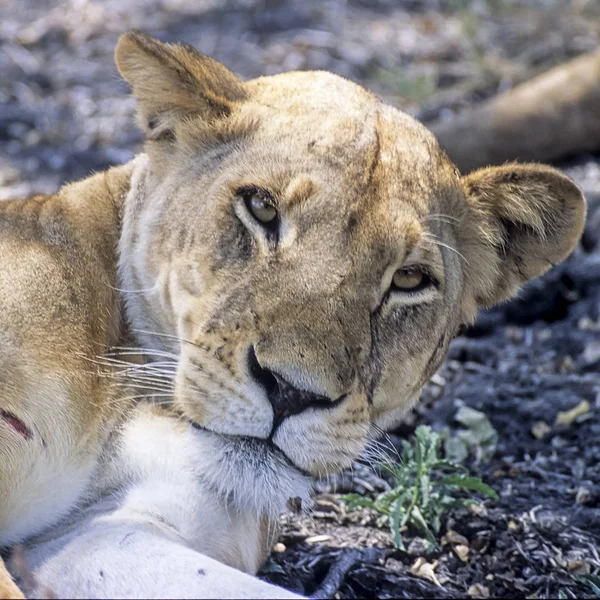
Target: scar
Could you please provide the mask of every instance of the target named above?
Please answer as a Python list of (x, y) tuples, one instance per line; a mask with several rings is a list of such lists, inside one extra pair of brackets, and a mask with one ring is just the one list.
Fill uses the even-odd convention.
[(374, 133), (375, 136), (373, 152), (372, 153), (370, 165), (367, 170), (366, 185), (367, 187), (372, 185), (375, 172), (377, 166), (379, 162), (381, 151), (381, 143), (378, 126), (379, 122), (379, 116), (377, 116)]
[(123, 538), (119, 543), (119, 547), (120, 546), (130, 537), (134, 535), (134, 532), (129, 532), (131, 533), (126, 534)]
[(0, 409), (0, 418), (7, 422), (17, 433), (23, 437), (28, 440), (32, 438), (33, 434), (31, 430), (18, 418), (13, 414), (2, 409)]

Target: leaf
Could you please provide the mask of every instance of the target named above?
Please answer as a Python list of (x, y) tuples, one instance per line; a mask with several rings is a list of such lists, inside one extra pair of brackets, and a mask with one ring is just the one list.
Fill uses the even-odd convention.
[(355, 510), (358, 508), (375, 508), (375, 502), (371, 499), (367, 497), (354, 493), (350, 493), (342, 496), (341, 499), (347, 503), (349, 511)]
[(431, 531), (420, 510), (417, 506), (414, 506), (411, 511), (409, 518), (409, 520), (417, 529), (421, 531), (431, 543), (435, 546), (437, 546), (437, 541), (435, 537)]
[(285, 570), (277, 563), (270, 559), (269, 559), (267, 563), (263, 565), (259, 572), (262, 574), (286, 574)]
[(596, 575), (590, 575), (588, 576), (578, 577), (578, 579), (584, 583), (589, 587), (595, 598), (600, 598), (600, 576)]
[(426, 442), (427, 436), (431, 430), (428, 426), (422, 425), (416, 428), (415, 435), (415, 442), (414, 453), (415, 461), (418, 466), (422, 465), (424, 461), (424, 453), (426, 449)]
[(439, 533), (441, 526), (441, 510), (436, 510), (431, 513), (429, 520), (431, 525), (431, 528), (436, 534)]
[(444, 452), (447, 457), (454, 462), (462, 462), (468, 458), (468, 449), (466, 445), (460, 438), (456, 437), (451, 437), (446, 439), (444, 446)]
[(430, 481), (429, 472), (422, 474), (419, 478), (420, 494), (421, 498), (419, 499), (421, 500), (420, 504), (423, 509), (426, 509), (429, 503), (430, 497)]
[(464, 445), (474, 453), (478, 463), (480, 460), (489, 461), (495, 452), (497, 443), (498, 435), (490, 420), (484, 413), (463, 405), (457, 412), (454, 419), (463, 425), (468, 429), (460, 431), (457, 436)]
[(466, 473), (469, 471), (465, 466), (448, 459), (438, 459), (432, 466), (432, 468), (441, 469), (445, 468), (450, 469), (461, 472)]
[(493, 489), (479, 478), (461, 474), (452, 474), (443, 478), (440, 482), (442, 484), (452, 485), (460, 487), (464, 489), (472, 490), (483, 494), (495, 500), (498, 500), (498, 495)]
[(410, 516), (407, 508), (407, 504), (410, 505), (410, 499), (413, 493), (413, 488), (408, 488), (410, 489), (405, 490), (403, 494), (399, 497), (398, 501), (400, 502), (403, 509), (402, 512), (402, 517), (399, 523), (399, 527), (401, 528), (405, 526)]
[(411, 463), (414, 459), (414, 450), (410, 443), (405, 440), (402, 440), (402, 448), (401, 459), (402, 463), (407, 464)]
[(390, 518), (390, 526), (396, 548), (402, 550), (406, 550), (401, 536), (400, 530), (401, 524), (400, 526), (401, 517), (404, 511), (404, 507), (398, 497), (390, 507), (391, 511)]
[(441, 444), (441, 440), (440, 435), (436, 432), (432, 431), (430, 435), (430, 446), (428, 455), (427, 460), (428, 464), (434, 464), (438, 460), (439, 456), (439, 452)]
[(456, 421), (469, 428), (487, 427), (488, 424), (491, 424), (487, 416), (482, 412), (465, 405), (463, 405), (458, 410), (454, 418)]

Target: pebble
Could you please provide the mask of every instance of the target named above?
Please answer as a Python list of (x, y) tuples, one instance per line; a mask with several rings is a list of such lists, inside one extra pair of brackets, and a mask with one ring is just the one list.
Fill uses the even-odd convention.
[(587, 367), (600, 365), (600, 342), (593, 341), (587, 344), (583, 353), (581, 357), (583, 364)]
[(459, 544), (452, 548), (457, 557), (464, 563), (468, 562), (469, 554), (469, 547), (465, 545)]
[(592, 498), (592, 494), (589, 489), (580, 486), (577, 490), (575, 498), (578, 504), (585, 505), (591, 502)]
[(481, 584), (474, 584), (469, 587), (467, 592), (467, 596), (475, 598), (482, 598), (486, 599), (490, 597), (490, 593), (489, 588)]
[(586, 400), (582, 400), (581, 402), (571, 409), (567, 411), (559, 411), (556, 417), (555, 424), (558, 425), (571, 425), (575, 420), (584, 415), (588, 413), (591, 409), (590, 403)]
[(431, 543), (427, 540), (420, 537), (416, 537), (412, 539), (407, 548), (407, 553), (411, 556), (421, 556), (427, 554), (431, 549)]
[(539, 440), (543, 439), (543, 438), (553, 430), (545, 421), (536, 421), (531, 428), (531, 432), (534, 437)]
[(328, 535), (317, 535), (305, 539), (305, 542), (309, 544), (314, 544), (321, 543), (327, 541), (328, 541), (332, 538)]

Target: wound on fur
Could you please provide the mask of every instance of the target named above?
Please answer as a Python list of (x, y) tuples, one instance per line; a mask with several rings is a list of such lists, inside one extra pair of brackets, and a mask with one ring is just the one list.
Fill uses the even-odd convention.
[(33, 435), (32, 431), (18, 418), (13, 414), (2, 409), (0, 409), (0, 417), (12, 427), (18, 434), (22, 436), (26, 439), (31, 439)]

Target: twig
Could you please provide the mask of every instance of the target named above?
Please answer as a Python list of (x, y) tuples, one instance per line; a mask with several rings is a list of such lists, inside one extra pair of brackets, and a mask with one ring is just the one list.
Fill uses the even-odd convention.
[(364, 564), (374, 563), (385, 555), (386, 551), (378, 548), (368, 548), (364, 550), (349, 550), (340, 554), (333, 563), (330, 568), (320, 587), (310, 596), (315, 600), (323, 600), (333, 598), (342, 586), (347, 575), (351, 569), (359, 563)]

